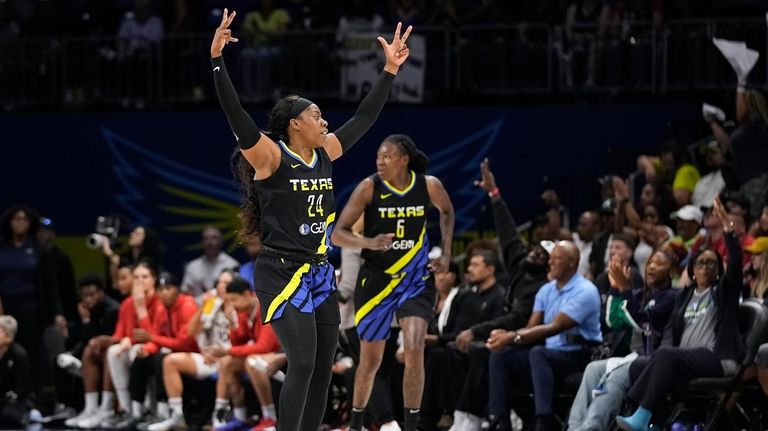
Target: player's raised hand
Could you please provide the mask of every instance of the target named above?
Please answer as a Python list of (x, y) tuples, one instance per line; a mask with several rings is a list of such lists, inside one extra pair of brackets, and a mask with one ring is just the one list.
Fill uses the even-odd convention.
[(222, 19), (220, 24), (217, 28), (214, 35), (211, 46), (211, 58), (215, 58), (222, 55), (222, 51), (226, 44), (231, 42), (235, 43), (239, 40), (236, 38), (232, 37), (232, 30), (228, 28), (230, 26), (236, 15), (234, 10), (230, 15), (227, 8), (225, 8), (222, 15)]
[(489, 161), (486, 157), (481, 163), (480, 167), (481, 175), (481, 180), (476, 180), (474, 184), (487, 192), (489, 192), (497, 187), (494, 174), (490, 169)]
[(385, 66), (385, 70), (392, 72), (397, 70), (406, 60), (409, 54), (409, 51), (406, 42), (413, 28), (412, 26), (408, 26), (404, 34), (401, 35), (402, 22), (398, 22), (393, 38), (392, 42), (388, 43), (382, 36), (377, 38), (383, 48), (386, 58), (387, 66)]

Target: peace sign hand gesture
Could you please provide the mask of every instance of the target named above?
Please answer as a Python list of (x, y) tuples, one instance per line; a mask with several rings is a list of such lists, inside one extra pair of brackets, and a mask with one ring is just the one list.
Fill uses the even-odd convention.
[(221, 22), (218, 28), (216, 29), (211, 46), (211, 58), (221, 57), (223, 48), (230, 42), (238, 42), (237, 38), (232, 37), (232, 32), (229, 28), (237, 13), (233, 10), (231, 14), (228, 13), (228, 9), (225, 8), (223, 13)]
[(393, 38), (392, 42), (388, 43), (382, 36), (377, 38), (383, 48), (386, 58), (385, 70), (391, 73), (396, 73), (399, 68), (406, 60), (409, 54), (409, 52), (406, 41), (414, 27), (409, 26), (401, 37), (402, 22), (398, 22)]

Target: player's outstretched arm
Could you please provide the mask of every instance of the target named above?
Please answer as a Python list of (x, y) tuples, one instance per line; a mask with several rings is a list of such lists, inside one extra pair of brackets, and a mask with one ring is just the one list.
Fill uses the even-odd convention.
[(230, 15), (225, 8), (221, 22), (214, 35), (211, 46), (211, 61), (215, 88), (221, 106), (227, 117), (231, 129), (238, 143), (243, 154), (255, 169), (257, 177), (268, 177), (278, 168), (280, 156), (279, 149), (271, 139), (262, 133), (248, 113), (243, 109), (236, 91), (227, 72), (222, 53), (225, 46), (229, 43), (236, 43), (239, 39), (232, 37), (232, 31), (229, 27), (236, 16), (235, 10)]
[(402, 23), (398, 23), (391, 44), (382, 37), (377, 37), (384, 51), (386, 59), (386, 63), (383, 70), (367, 95), (361, 102), (352, 118), (345, 123), (333, 133), (328, 135), (327, 142), (324, 147), (333, 161), (349, 150), (370, 128), (374, 124), (386, 101), (394, 78), (402, 64), (407, 60), (409, 52), (406, 42), (412, 30), (412, 26), (407, 27), (405, 33), (401, 35)]

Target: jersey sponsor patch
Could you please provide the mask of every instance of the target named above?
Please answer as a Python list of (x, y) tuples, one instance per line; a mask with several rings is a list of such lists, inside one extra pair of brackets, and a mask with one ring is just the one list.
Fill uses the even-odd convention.
[(305, 236), (311, 234), (323, 234), (326, 230), (327, 226), (326, 222), (317, 222), (309, 224), (305, 223), (299, 226), (299, 233)]

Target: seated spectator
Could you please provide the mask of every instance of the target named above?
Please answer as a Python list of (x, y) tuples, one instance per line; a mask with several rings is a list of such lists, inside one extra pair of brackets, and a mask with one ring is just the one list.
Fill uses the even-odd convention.
[(764, 299), (768, 299), (768, 237), (759, 237), (750, 245), (744, 247), (744, 251), (751, 255), (750, 262), (748, 268), (745, 272), (745, 285), (749, 292), (745, 297)]
[[(111, 408), (107, 411), (100, 410), (97, 414), (86, 419), (77, 424), (82, 428), (93, 428), (100, 427), (111, 428), (122, 422), (129, 423), (133, 417), (139, 417), (143, 413), (140, 405), (133, 406), (131, 402), (130, 381), (130, 368), (143, 344), (136, 339), (134, 330), (140, 328), (139, 321), (148, 317), (153, 318), (159, 314), (165, 308), (156, 294), (158, 276), (154, 267), (146, 262), (140, 262), (133, 267), (133, 286), (131, 296), (125, 299), (120, 307), (115, 331), (112, 335), (112, 344), (107, 350), (106, 355), (107, 365), (118, 401), (118, 415)], [(132, 413), (133, 408), (136, 414)]]
[(633, 384), (627, 396), (639, 405), (631, 416), (616, 416), (617, 423), (623, 430), (647, 430), (653, 414), (664, 401), (664, 396), (673, 385), (682, 384), (699, 377), (720, 377), (734, 374), (744, 351), (743, 339), (739, 331), (737, 317), (742, 281), (741, 249), (733, 232), (733, 225), (720, 200), (715, 198), (713, 211), (725, 229), (725, 239), (731, 260), (726, 272), (723, 263), (723, 257), (709, 249), (701, 249), (690, 258), (687, 271), (694, 282), (679, 294), (660, 348), (649, 358), (640, 358), (633, 362), (629, 371)]
[(153, 14), (150, 0), (135, 0), (133, 13), (128, 13), (123, 20), (118, 31), (118, 55), (120, 59), (124, 59), (132, 57), (138, 54), (145, 54), (151, 45), (158, 43), (162, 40), (164, 31), (163, 27), (163, 23), (159, 16)]
[(157, 268), (161, 265), (161, 247), (158, 235), (154, 230), (143, 224), (132, 229), (127, 242), (127, 249), (120, 253), (116, 253), (112, 250), (112, 246), (108, 238), (104, 237), (102, 243), (102, 252), (109, 262), (109, 276), (113, 281), (118, 279), (118, 269), (122, 267), (130, 267), (141, 261), (150, 263)]
[(343, 44), (349, 34), (357, 32), (366, 32), (379, 33), (384, 23), (384, 20), (381, 15), (377, 13), (375, 3), (363, 0), (344, 0), (342, 8), (342, 12), (337, 24), (337, 30), (336, 37), (338, 43)]
[(198, 306), (191, 296), (180, 293), (178, 279), (170, 273), (164, 272), (159, 275), (156, 292), (159, 299), (163, 306), (153, 309), (154, 316), (147, 315), (139, 316), (139, 328), (133, 329), (133, 335), (137, 342), (143, 344), (136, 352), (136, 356), (131, 365), (130, 372), (131, 417), (117, 424), (118, 429), (134, 428), (142, 418), (142, 406), (150, 383), (154, 383), (157, 403), (156, 419), (149, 418), (148, 425), (168, 419), (170, 413), (163, 383), (163, 360), (168, 352), (192, 352), (198, 350), (194, 337), (190, 333), (188, 327), (192, 316), (197, 312)]
[(641, 155), (638, 159), (638, 167), (644, 174), (646, 182), (657, 182), (670, 186), (673, 194), (675, 209), (690, 204), (692, 194), (700, 177), (698, 170), (686, 160), (686, 154), (678, 148), (674, 142), (664, 143), (659, 157)]
[(475, 324), (491, 320), (502, 314), (505, 290), (497, 281), (495, 274), (498, 265), (496, 253), (488, 250), (478, 250), (470, 259), (465, 276), (469, 285), (461, 289), (451, 303), (447, 321), (441, 333), (427, 335), (426, 342), (427, 346), (437, 346), (430, 351), (425, 370), (425, 389), (422, 405), (426, 407), (425, 416), (439, 417), (444, 414), (452, 415), (458, 401), (458, 396), (462, 393), (466, 380), (469, 362), (469, 356), (463, 351), (450, 347), (446, 347), (447, 343), (454, 340), (459, 333)]
[(112, 279), (112, 288), (109, 294), (115, 299), (123, 300), (131, 295), (133, 286), (133, 278), (132, 269), (135, 264), (121, 263), (117, 269), (117, 277)]
[[(201, 352), (210, 361), (219, 360), (219, 378), (224, 380), (233, 406), (234, 416), (231, 421), (224, 425), (220, 429), (238, 429), (244, 427), (248, 419), (241, 378), (242, 372), (247, 372), (251, 379), (262, 410), (262, 419), (258, 427), (276, 426), (276, 415), (269, 377), (266, 371), (260, 368), (247, 359), (265, 354), (278, 352), (282, 348), (270, 324), (261, 324), (259, 301), (247, 282), (238, 276), (226, 286), (226, 302), (237, 312), (237, 320), (229, 334), (229, 346), (219, 342)], [(217, 402), (217, 410), (226, 407)]]
[(679, 260), (675, 254), (660, 250), (653, 254), (646, 268), (646, 284), (642, 287), (632, 289), (629, 277), (629, 267), (621, 263), (618, 257), (612, 260), (610, 266), (611, 295), (606, 305), (606, 324), (616, 335), (614, 339), (616, 343), (627, 344), (632, 352), (629, 356), (591, 362), (586, 368), (579, 388), (570, 411), (568, 422), (569, 430), (585, 431), (590, 430), (609, 430), (613, 418), (619, 411), (625, 394), (629, 388), (629, 364), (639, 355), (649, 355), (658, 347), (666, 324), (675, 302), (677, 290), (672, 287), (672, 277), (679, 269)]
[[(635, 247), (635, 241), (628, 235), (621, 233), (617, 234), (613, 234), (609, 246), (609, 259), (613, 260), (617, 259), (620, 263), (622, 267), (629, 267), (630, 274), (629, 276), (631, 289), (641, 288), (643, 285), (643, 279), (633, 259), (633, 255)], [(604, 302), (608, 294), (611, 287), (609, 279), (610, 274), (608, 266), (604, 271), (596, 277), (595, 284), (599, 291)]]
[[(703, 225), (705, 229), (704, 235), (701, 235), (697, 241), (691, 247), (691, 254), (695, 253), (701, 248), (708, 248), (713, 250), (723, 257), (726, 265), (729, 261), (728, 251), (725, 244), (723, 227), (720, 222), (711, 211), (707, 211), (704, 216), (704, 221)], [(734, 227), (734, 233), (737, 238), (742, 249), (753, 242), (754, 238), (746, 234), (746, 227), (742, 215), (729, 214), (729, 218), (732, 222)], [(742, 264), (745, 265), (750, 261), (750, 256), (743, 253)]]
[(18, 328), (16, 319), (9, 315), (2, 315), (0, 319), (0, 426), (9, 427), (25, 426), (36, 420), (41, 420), (41, 413), (33, 408), (32, 373), (30, 361), (25, 349), (14, 341)]
[(763, 207), (760, 216), (755, 220), (750, 228), (749, 233), (752, 237), (768, 236), (768, 204)]
[(457, 401), (452, 422), (455, 429), (478, 428), (487, 406), (488, 380), (488, 358), (490, 353), (485, 347), (470, 349), (473, 342), (484, 343), (493, 329), (511, 330), (522, 327), (527, 323), (532, 312), (535, 296), (541, 286), (547, 282), (549, 252), (554, 245), (551, 241), (542, 243), (526, 249), (518, 234), (517, 227), (508, 207), (498, 191), (494, 177), (486, 159), (481, 166), (481, 180), (476, 184), (490, 194), (493, 209), (494, 221), (499, 237), (500, 245), (509, 278), (509, 286), (505, 293), (503, 314), (495, 318), (479, 322), (460, 332), (456, 337), (456, 347), (469, 355), (469, 363), (466, 377)]
[(691, 250), (692, 246), (700, 239), (700, 228), (702, 224), (703, 214), (700, 209), (691, 205), (686, 205), (670, 215), (676, 222), (675, 236), (670, 240), (681, 242), (687, 249)]
[[(114, 331), (118, 319), (119, 303), (110, 297), (105, 295), (104, 288), (104, 282), (100, 277), (92, 276), (85, 276), (79, 280), (80, 301), (77, 306), (82, 325), (79, 341), (68, 351), (60, 355), (57, 361), (58, 365), (73, 363), (72, 359), (77, 358), (82, 362), (82, 374), (84, 393), (84, 408), (80, 414), (65, 421), (65, 425), (69, 427), (80, 427), (80, 421), (95, 415), (101, 410), (110, 411), (113, 407), (115, 396), (108, 370), (103, 365), (107, 347), (112, 344), (111, 336)], [(73, 383), (57, 379), (57, 392), (60, 386)], [(99, 395), (101, 391), (101, 407), (99, 407)]]
[(219, 274), (226, 269), (231, 269), (239, 267), (239, 263), (233, 258), (221, 250), (223, 242), (221, 231), (215, 227), (211, 226), (204, 229), (202, 233), (202, 237), (203, 255), (192, 261), (186, 265), (181, 287), (182, 292), (188, 293), (194, 297), (198, 298), (205, 292), (214, 288)]
[[(659, 212), (659, 222), (663, 224), (669, 221), (670, 208), (674, 205), (674, 199), (672, 196), (671, 189), (665, 185), (657, 182), (647, 182), (642, 188), (636, 207), (642, 209), (649, 205), (653, 205)], [(627, 193), (627, 200), (629, 197)]]
[(493, 420), (498, 421), (500, 430), (510, 430), (510, 396), (514, 388), (533, 388), (537, 430), (552, 430), (553, 400), (556, 380), (564, 379), (568, 375), (582, 370), (590, 360), (592, 345), (602, 342), (600, 326), (600, 298), (596, 287), (577, 272), (580, 251), (572, 242), (560, 241), (550, 255), (548, 277), (552, 280), (540, 288), (536, 296), (532, 315), (526, 327), (515, 330), (496, 329), (491, 332), (485, 346), (492, 351), (489, 362), (489, 412)]
[[(148, 426), (150, 431), (185, 428), (186, 425), (182, 403), (183, 387), (182, 375), (188, 375), (200, 380), (214, 376), (219, 371), (219, 361), (215, 358), (208, 357), (198, 352), (172, 352), (164, 358), (162, 367), (163, 373), (163, 382), (168, 399), (171, 415), (167, 420)], [(197, 345), (201, 351), (218, 344), (230, 348), (229, 334), (231, 323), (235, 321), (234, 310), (224, 304), (226, 295), (226, 287), (237, 276), (232, 270), (225, 270), (219, 276), (216, 287), (216, 293), (208, 292), (203, 295), (201, 305), (189, 321), (188, 328), (189, 335), (195, 337)], [(221, 427), (226, 423), (225, 410), (229, 405), (224, 379), (217, 379), (216, 388), (216, 409), (211, 421), (214, 429)]]
[(276, 0), (262, 0), (258, 9), (246, 15), (242, 28), (246, 38), (251, 45), (242, 50), (243, 76), (243, 85), (245, 94), (256, 100), (261, 100), (272, 97), (274, 89), (273, 76), (281, 72), (277, 65), (282, 48), (279, 39), (287, 30), (292, 20), (287, 10), (275, 6)]

